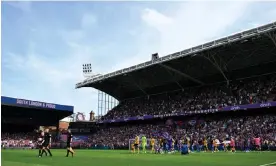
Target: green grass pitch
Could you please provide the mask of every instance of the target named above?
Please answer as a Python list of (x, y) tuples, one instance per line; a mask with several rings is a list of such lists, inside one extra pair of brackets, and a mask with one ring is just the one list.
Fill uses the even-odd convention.
[(259, 166), (267, 164), (271, 166), (276, 165), (276, 164), (270, 164), (276, 162), (276, 152), (250, 152), (248, 153), (238, 152), (234, 154), (226, 152), (210, 153), (194, 153), (187, 156), (182, 156), (178, 153), (172, 154), (131, 154), (127, 151), (123, 151), (117, 150), (118, 151), (106, 150), (76, 150), (76, 154), (74, 158), (70, 157), (66, 158), (65, 156), (66, 150), (52, 150), (54, 157), (47, 157), (37, 158), (37, 150), (2, 150), (1, 153), (2, 160), (1, 162), (2, 166)]

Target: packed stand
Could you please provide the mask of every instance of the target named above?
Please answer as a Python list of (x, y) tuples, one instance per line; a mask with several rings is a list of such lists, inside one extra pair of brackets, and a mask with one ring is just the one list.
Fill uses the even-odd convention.
[(32, 146), (32, 145), (36, 140), (36, 135), (33, 133), (1, 133), (1, 138), (2, 148), (3, 146), (12, 148), (13, 147), (28, 147)]
[(129, 139), (133, 139), (137, 135), (144, 135), (148, 138), (151, 138), (151, 136), (158, 138), (158, 133), (167, 132), (176, 139), (180, 139), (182, 137), (187, 137), (196, 142), (198, 142), (204, 138), (211, 136), (216, 138), (220, 140), (223, 140), (228, 137), (234, 137), (238, 146), (242, 149), (245, 145), (246, 140), (252, 141), (252, 138), (256, 137), (257, 135), (261, 137), (263, 144), (267, 146), (276, 147), (276, 115), (263, 115), (265, 116), (243, 117), (229, 118), (221, 120), (201, 120), (194, 123), (190, 123), (180, 124), (174, 121), (174, 128), (167, 125), (154, 124), (156, 125), (148, 124), (143, 124), (135, 126), (127, 126), (103, 128), (101, 129), (91, 137), (92, 144), (95, 145), (107, 146), (112, 147), (112, 146), (119, 147), (129, 147)]
[[(37, 138), (38, 135), (37, 132), (27, 132), (23, 133), (1, 133), (1, 143), (2, 147), (11, 148), (22, 148), (24, 147), (33, 148), (36, 146)], [(59, 140), (54, 136), (52, 136), (52, 146), (54, 146), (58, 144)]]
[(131, 117), (135, 116), (154, 115), (158, 115), (182, 112), (185, 111), (201, 110), (212, 109), (218, 109), (227, 106), (233, 106), (237, 105), (257, 103), (261, 103), (269, 101), (276, 101), (276, 75), (269, 75), (253, 79), (245, 80), (240, 80), (235, 82), (231, 82), (227, 88), (225, 84), (220, 86), (219, 85), (196, 88), (185, 89), (185, 90), (146, 97), (142, 98), (131, 99), (123, 101), (116, 107), (109, 111), (102, 119), (106, 120)]
[(140, 124), (142, 125), (137, 125), (116, 127), (106, 128), (102, 128), (96, 133), (91, 137), (92, 144), (95, 145), (111, 146), (120, 147), (128, 147), (129, 141), (129, 139), (134, 138), (135, 138), (136, 134), (143, 134), (149, 136), (154, 132), (157, 131), (161, 131), (165, 129), (160, 125), (144, 124)]

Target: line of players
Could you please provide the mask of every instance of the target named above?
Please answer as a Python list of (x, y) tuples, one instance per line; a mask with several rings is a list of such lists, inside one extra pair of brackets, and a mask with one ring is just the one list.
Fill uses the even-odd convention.
[[(44, 153), (46, 157), (47, 155), (48, 157), (48, 153), (51, 158), (53, 156), (50, 149), (51, 145), (52, 137), (51, 139), (51, 134), (49, 133), (49, 129), (45, 129), (45, 131), (40, 131), (38, 137), (37, 142), (37, 146), (39, 150), (39, 154), (38, 157), (42, 157)], [(72, 141), (73, 137), (73, 136), (70, 130), (68, 130), (67, 133), (67, 139), (66, 144), (67, 142), (66, 148), (67, 146), (67, 152), (66, 157), (70, 156), (69, 155), (70, 152), (72, 156), (73, 157), (75, 153), (71, 146)]]
[[(204, 152), (211, 151), (212, 153), (220, 151), (219, 150), (218, 146), (223, 145), (223, 150), (226, 152), (231, 151), (232, 153), (236, 152), (235, 143), (235, 141), (233, 137), (229, 140), (230, 139), (225, 139), (224, 141), (220, 142), (218, 139), (214, 138), (205, 138), (201, 140), (192, 142), (189, 138), (183, 138), (178, 141), (178, 140), (171, 137), (168, 138), (162, 137), (156, 140), (155, 138), (151, 137), (150, 140), (151, 153), (161, 154), (164, 153), (172, 153), (176, 151), (174, 150), (177, 150), (181, 152), (181, 154), (188, 154), (195, 149), (193, 148), (197, 146), (197, 151), (199, 151), (203, 150)], [(144, 153), (146, 153), (147, 138), (143, 135), (140, 142), (140, 140), (139, 136), (136, 136), (134, 141), (135, 142), (131, 144), (132, 153), (138, 153), (140, 152), (139, 145), (141, 145), (143, 154)], [(255, 137), (257, 138), (253, 138), (256, 150), (260, 151), (261, 149), (260, 137)], [(211, 146), (211, 149), (207, 148)]]

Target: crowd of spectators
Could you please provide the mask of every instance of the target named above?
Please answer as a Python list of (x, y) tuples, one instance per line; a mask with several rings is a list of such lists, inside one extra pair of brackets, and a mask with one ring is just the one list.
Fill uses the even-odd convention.
[(32, 145), (36, 139), (36, 135), (34, 133), (30, 132), (26, 133), (1, 133), (1, 140), (2, 146), (11, 147), (28, 147), (32, 146)]
[[(14, 147), (35, 147), (37, 141), (38, 135), (39, 134), (35, 131), (31, 132), (22, 132), (14, 133), (2, 132), (1, 135), (1, 142), (2, 146), (11, 148)], [(52, 135), (52, 146), (57, 146), (55, 145), (59, 144), (59, 139), (54, 135)]]
[[(109, 111), (102, 119), (113, 119), (124, 118), (136, 116), (153, 115), (158, 115), (176, 113), (184, 111), (202, 110), (209, 109), (217, 109), (228, 106), (268, 102), (276, 99), (276, 74), (235, 81), (230, 82), (228, 86), (224, 84), (186, 89), (178, 91), (151, 96), (147, 96), (140, 98), (130, 99), (123, 101), (116, 107)], [(222, 140), (226, 137), (230, 135), (236, 139), (238, 145), (242, 146), (246, 140), (251, 139), (257, 135), (257, 134), (261, 136), (263, 141), (275, 146), (276, 138), (276, 115), (272, 116), (262, 115), (264, 116), (247, 117), (225, 118), (221, 120), (204, 121), (204, 123), (200, 125), (187, 125), (183, 128), (179, 127), (168, 127), (168, 125), (160, 124), (146, 124), (128, 125), (117, 127), (103, 127), (90, 138), (89, 143), (96, 145), (122, 147), (129, 146), (129, 139), (133, 139), (137, 135), (143, 134), (149, 137), (157, 133), (166, 132), (175, 137), (183, 137), (184, 135), (194, 140), (198, 140), (204, 137), (209, 136), (215, 137)]]
[(231, 106), (255, 103), (261, 103), (273, 100), (276, 100), (276, 76), (274, 75), (261, 76), (261, 77), (248, 79), (243, 80), (233, 81), (227, 86), (225, 84), (219, 84), (211, 86), (206, 86), (198, 88), (193, 88), (162, 94), (147, 96), (140, 98), (130, 99), (123, 101), (116, 107), (109, 111), (102, 119), (106, 120), (131, 117), (135, 116), (154, 115), (158, 115), (176, 113), (186, 111), (200, 110), (213, 109), (218, 109), (227, 106)]
[[(253, 137), (260, 136), (263, 144), (269, 147), (276, 147), (276, 114), (270, 115), (246, 116), (239, 116), (223, 118), (219, 120), (215, 119), (208, 119), (208, 117), (198, 120), (192, 120), (174, 121), (170, 119), (165, 123), (161, 121), (149, 124), (146, 123), (142, 124), (127, 124), (120, 126), (100, 126), (97, 132), (88, 136), (88, 139), (84, 141), (73, 142), (72, 147), (90, 148), (92, 147), (125, 148), (129, 147), (130, 140), (138, 136), (144, 135), (148, 138), (158, 138), (165, 133), (167, 133), (176, 139), (180, 139), (184, 137), (196, 142), (208, 137), (216, 138), (220, 140), (224, 140), (228, 137), (234, 137), (238, 146), (242, 148), (247, 140), (251, 141)], [(5, 143), (9, 147), (29, 147), (34, 146), (38, 135), (34, 133), (18, 133), (14, 134), (2, 133), (1, 143)], [(52, 147), (61, 147), (62, 143), (58, 140), (54, 139), (52, 143)]]
[[(92, 147), (90, 146), (129, 147), (129, 139), (133, 139), (137, 135), (144, 135), (148, 138), (152, 136), (156, 137), (162, 133), (166, 133), (178, 139), (181, 137), (187, 137), (196, 142), (205, 137), (211, 136), (221, 140), (231, 136), (235, 138), (238, 146), (242, 147), (246, 141), (258, 135), (262, 138), (263, 143), (269, 146), (276, 146), (276, 116), (273, 115), (244, 116), (221, 118), (220, 120), (214, 119), (210, 120), (202, 118), (200, 122), (186, 123), (182, 125), (173, 120), (169, 123), (165, 123), (161, 121), (158, 123), (144, 124), (128, 124), (120, 126), (108, 126), (102, 125), (97, 132), (90, 135), (86, 141), (80, 141), (77, 143), (73, 143), (73, 146)], [(186, 89), (178, 91), (141, 98), (131, 99), (123, 101), (116, 107), (108, 112), (104, 119), (115, 119), (135, 116), (168, 114), (181, 112), (185, 110), (191, 111), (195, 110), (216, 109), (227, 106), (232, 106), (246, 104), (259, 103), (276, 100), (276, 75), (269, 75), (262, 77), (232, 82), (227, 86), (221, 85), (207, 86), (203, 87)], [(31, 142), (36, 142), (36, 133), (18, 133), (14, 134), (2, 133), (1, 141), (7, 144), (11, 147), (20, 147), (29, 146)], [(60, 146), (60, 141), (53, 139), (52, 146)]]
[[(1, 143), (2, 147), (7, 148), (36, 148), (37, 143), (38, 133), (34, 131), (34, 132), (15, 133), (11, 133), (5, 132), (1, 133)], [(92, 146), (92, 141), (90, 136), (88, 140), (78, 140), (76, 143), (75, 140), (72, 144), (72, 147), (77, 147), (88, 148)], [(54, 133), (52, 136), (51, 147), (54, 148), (61, 148), (65, 146), (65, 141), (64, 141), (57, 137), (56, 137)]]
[(168, 125), (156, 124), (124, 125), (126, 126), (103, 128), (101, 129), (91, 137), (92, 144), (95, 145), (106, 146), (125, 147), (129, 147), (129, 140), (135, 138), (136, 135), (144, 135), (148, 138), (152, 137), (156, 138), (166, 132), (171, 136), (177, 139), (187, 137), (191, 140), (197, 142), (205, 138), (209, 137), (216, 138), (220, 140), (224, 140), (230, 137), (234, 137), (238, 146), (242, 148), (247, 140), (251, 141), (255, 137), (260, 136), (264, 145), (271, 146), (276, 146), (276, 115), (275, 115), (251, 116), (247, 116), (231, 118), (228, 118), (220, 120), (202, 120), (195, 123), (187, 123), (183, 126), (177, 125), (173, 127)]

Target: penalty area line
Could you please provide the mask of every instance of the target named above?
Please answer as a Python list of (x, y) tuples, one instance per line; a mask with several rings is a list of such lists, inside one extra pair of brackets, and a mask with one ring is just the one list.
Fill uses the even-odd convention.
[(270, 163), (261, 165), (258, 166), (266, 166), (276, 164), (276, 162), (272, 162), (274, 163)]

